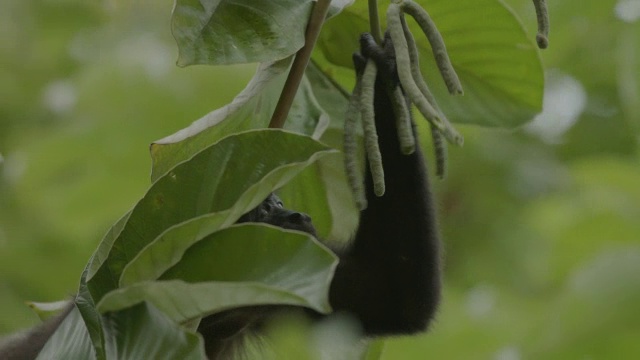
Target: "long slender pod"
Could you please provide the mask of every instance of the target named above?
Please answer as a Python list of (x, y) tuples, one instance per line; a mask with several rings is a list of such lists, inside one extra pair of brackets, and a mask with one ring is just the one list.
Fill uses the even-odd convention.
[(431, 45), (436, 63), (450, 93), (456, 95), (464, 93), (458, 77), (451, 63), (442, 37), (429, 15), (421, 6), (410, 0), (403, 0), (399, 6), (405, 12), (413, 17), (426, 35)]
[(536, 37), (536, 41), (540, 49), (546, 49), (548, 46), (549, 20), (546, 2), (545, 0), (533, 0), (534, 5), (536, 13), (537, 19), (538, 32)]
[(415, 138), (412, 129), (412, 123), (408, 105), (400, 87), (396, 86), (393, 90), (388, 88), (388, 94), (392, 104), (396, 119), (396, 124), (400, 146), (403, 154), (408, 155), (415, 152)]
[(415, 82), (412, 75), (410, 57), (407, 42), (403, 31), (400, 17), (401, 13), (400, 5), (392, 4), (388, 7), (387, 14), (387, 22), (389, 31), (393, 44), (396, 57), (397, 69), (398, 75), (403, 88), (411, 101), (418, 109), (421, 113), (432, 125), (441, 130), (445, 130), (445, 126), (438, 113), (422, 94)]
[(361, 87), (361, 78), (358, 78), (354, 89), (349, 101), (346, 114), (344, 126), (344, 142), (343, 147), (344, 149), (345, 167), (348, 183), (354, 195), (358, 209), (363, 210), (367, 207), (367, 203), (363, 180), (358, 166), (357, 135), (356, 125), (360, 117)]
[(384, 172), (382, 164), (382, 159), (378, 143), (378, 138), (375, 125), (374, 98), (376, 74), (377, 74), (377, 67), (373, 60), (369, 59), (366, 64), (363, 75), (362, 74), (360, 105), (367, 157), (372, 176), (375, 194), (380, 197), (385, 194)]
[(422, 93), (437, 111), (442, 114), (437, 103), (435, 98), (424, 81), (419, 65), (419, 54), (416, 42), (406, 22), (404, 15), (400, 13), (400, 18), (404, 34), (407, 44), (411, 66), (411, 72), (416, 84)]
[(447, 156), (448, 158), (447, 144), (443, 138), (443, 134), (439, 130), (432, 126), (431, 131), (436, 161), (436, 174), (438, 178), (443, 179), (446, 177), (447, 169)]
[(403, 14), (400, 14), (400, 18), (409, 53), (412, 77), (423, 95), (438, 113), (445, 126), (441, 131), (445, 138), (450, 142), (457, 145), (462, 146), (464, 139), (453, 126), (439, 107), (437, 102), (434, 96), (431, 92), (422, 75), (419, 63), (419, 54), (416, 42), (407, 24)]
[(417, 85), (423, 94), (439, 113), (447, 129), (454, 130), (443, 133), (433, 126), (430, 127), (436, 161), (436, 174), (438, 178), (442, 179), (446, 176), (447, 168), (447, 145), (443, 138), (443, 134), (448, 141), (454, 142), (461, 146), (463, 141), (462, 135), (458, 134), (439, 107), (435, 98), (428, 87), (422, 75), (419, 65), (419, 54), (416, 42), (409, 28), (403, 15), (401, 15), (401, 21), (408, 46), (411, 63), (411, 68), (414, 79)]

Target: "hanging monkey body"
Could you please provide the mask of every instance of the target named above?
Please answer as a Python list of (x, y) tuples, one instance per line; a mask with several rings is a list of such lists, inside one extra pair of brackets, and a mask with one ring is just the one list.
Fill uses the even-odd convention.
[[(375, 122), (385, 178), (386, 190), (383, 196), (376, 196), (371, 172), (366, 171), (365, 192), (368, 205), (360, 214), (359, 226), (353, 240), (346, 250), (333, 250), (341, 257), (331, 285), (329, 297), (334, 313), (347, 313), (360, 323), (365, 336), (376, 336), (410, 334), (425, 331), (436, 313), (441, 291), (441, 253), (433, 200), (424, 159), (419, 146), (410, 156), (403, 153), (398, 134), (391, 96), (399, 84), (393, 47), (388, 36), (380, 48), (368, 33), (361, 37), (361, 52), (353, 55), (356, 71), (361, 75), (368, 59), (375, 61), (378, 71), (374, 93)], [(245, 335), (261, 331), (265, 321), (280, 313), (291, 311), (293, 307), (281, 306), (253, 306), (212, 315), (203, 320), (198, 330), (204, 337), (208, 356), (213, 359), (225, 359), (238, 350)], [(241, 221), (265, 222), (291, 229), (302, 230), (315, 236), (315, 230), (308, 215), (284, 209), (282, 203), (275, 195), (271, 195), (259, 206), (243, 217)], [(323, 318), (315, 313), (314, 318)]]

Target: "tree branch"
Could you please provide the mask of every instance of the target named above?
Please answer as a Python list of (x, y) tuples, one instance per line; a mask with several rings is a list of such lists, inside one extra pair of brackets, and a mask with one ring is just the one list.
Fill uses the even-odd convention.
[(308, 63), (312, 52), (327, 14), (331, 0), (317, 0), (312, 11), (305, 35), (305, 44), (297, 53), (275, 109), (268, 128), (282, 128), (285, 122)]

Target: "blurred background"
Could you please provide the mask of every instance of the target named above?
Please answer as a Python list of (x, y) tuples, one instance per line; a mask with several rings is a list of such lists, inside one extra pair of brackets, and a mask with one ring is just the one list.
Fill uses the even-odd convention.
[[(549, 1), (551, 20), (550, 48), (541, 53), (547, 76), (544, 112), (527, 126), (511, 131), (458, 126), (467, 138), (463, 149), (451, 148), (448, 179), (437, 184), (443, 236), (446, 246), (446, 291), (439, 319), (427, 335), (387, 341), (384, 359), (627, 359), (640, 358), (640, 49), (640, 0)], [(177, 50), (170, 33), (171, 1), (7, 0), (0, 2), (0, 278), (0, 335), (38, 323), (37, 317), (25, 305), (25, 300), (56, 301), (75, 293), (81, 271), (106, 230), (141, 197), (149, 184), (150, 166), (148, 143), (177, 131), (208, 112), (229, 102), (253, 75), (254, 66), (176, 68)], [(535, 34), (535, 14), (531, 0), (504, 0), (522, 20), (532, 38)]]

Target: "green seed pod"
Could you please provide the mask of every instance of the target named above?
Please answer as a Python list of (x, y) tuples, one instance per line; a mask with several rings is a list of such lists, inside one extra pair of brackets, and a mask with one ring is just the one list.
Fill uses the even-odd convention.
[(539, 49), (546, 49), (548, 46), (549, 20), (547, 8), (545, 0), (533, 0), (537, 18), (538, 33), (537, 34), (536, 39)]
[(412, 76), (417, 86), (422, 94), (438, 113), (441, 119), (444, 124), (444, 128), (441, 133), (451, 143), (461, 146), (463, 142), (463, 138), (461, 134), (458, 133), (439, 107), (435, 98), (423, 78), (419, 64), (419, 54), (416, 42), (407, 24), (403, 15), (401, 13), (400, 18), (404, 34), (407, 44), (411, 65), (411, 70)]
[(400, 5), (402, 10), (413, 17), (426, 35), (431, 45), (436, 63), (450, 93), (456, 95), (463, 94), (462, 86), (456, 73), (451, 63), (442, 37), (429, 15), (421, 6), (410, 0), (404, 0)]
[(443, 138), (443, 137), (439, 130), (434, 127), (431, 127), (431, 133), (433, 142), (434, 150), (436, 161), (436, 174), (438, 178), (443, 179), (446, 177), (447, 167), (447, 160), (448, 154), (447, 149), (447, 145)]
[(388, 95), (390, 98), (393, 106), (393, 110), (396, 118), (396, 124), (400, 146), (403, 154), (409, 155), (415, 152), (415, 138), (412, 129), (412, 122), (408, 107), (404, 96), (400, 87), (398, 85), (394, 90), (388, 89)]
[(373, 181), (374, 193), (379, 197), (385, 194), (384, 172), (382, 164), (382, 159), (378, 143), (378, 137), (376, 131), (375, 122), (374, 101), (375, 83), (377, 72), (377, 66), (370, 58), (366, 64), (364, 72), (362, 76), (362, 92), (360, 98), (360, 104), (365, 142), (365, 148)]
[(354, 89), (349, 101), (346, 113), (344, 127), (344, 155), (345, 167), (348, 183), (353, 193), (358, 210), (364, 210), (367, 206), (366, 195), (364, 190), (362, 177), (358, 167), (357, 134), (356, 125), (360, 117), (361, 83), (361, 79), (358, 78)]
[(449, 142), (458, 146), (463, 146), (464, 142), (464, 138), (453, 126), (448, 120), (445, 120), (445, 125), (444, 130), (440, 130), (441, 133)]
[(418, 109), (421, 113), (432, 125), (441, 130), (444, 130), (445, 126), (438, 113), (423, 95), (414, 80), (411, 71), (411, 64), (408, 46), (401, 23), (401, 17), (400, 6), (396, 4), (392, 4), (388, 7), (387, 14), (387, 21), (388, 27), (393, 43), (396, 59), (398, 75), (403, 88), (411, 101)]

